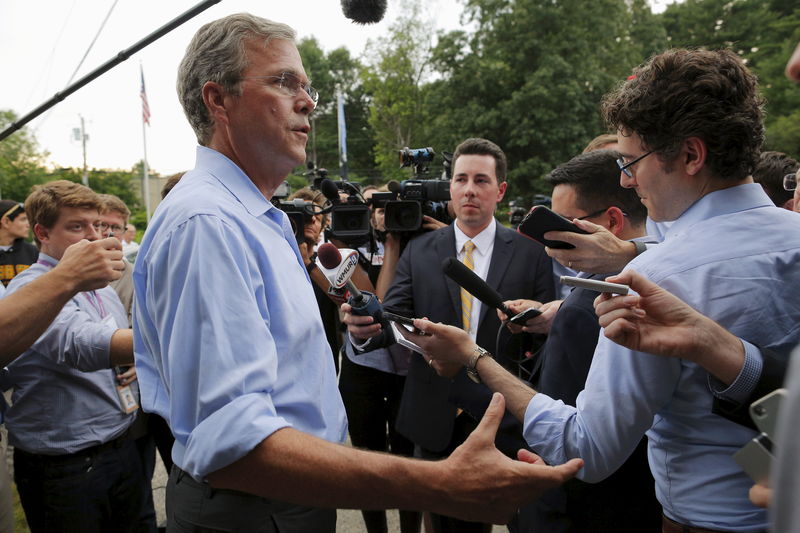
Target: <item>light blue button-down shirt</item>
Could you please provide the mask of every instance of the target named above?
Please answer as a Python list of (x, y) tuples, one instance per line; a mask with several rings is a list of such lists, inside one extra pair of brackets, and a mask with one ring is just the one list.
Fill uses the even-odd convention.
[[(32, 346), (5, 369), (2, 381), (2, 389), (13, 387), (12, 406), (6, 410), (5, 421), (9, 431), (9, 443), (28, 452), (50, 455), (73, 453), (88, 447), (110, 441), (123, 433), (133, 421), (134, 415), (123, 413), (117, 391), (115, 374), (110, 368), (110, 344), (113, 333), (127, 325), (126, 312), (113, 289), (107, 287), (100, 290), (78, 293), (66, 304), (46, 331)], [(42, 253), (38, 262), (19, 274), (11, 282), (7, 290), (9, 295), (47, 272), (58, 261)]]
[[(532, 399), (526, 411), (524, 431), (527, 442), (550, 463), (560, 463), (571, 457), (582, 457), (587, 464), (579, 476), (586, 481), (600, 480), (620, 466), (646, 431), (649, 439), (649, 460), (656, 482), (657, 495), (666, 515), (678, 522), (711, 529), (748, 532), (766, 529), (766, 513), (748, 502), (748, 489), (753, 483), (730, 457), (756, 433), (712, 413), (713, 396), (707, 384), (707, 373), (699, 366), (681, 359), (660, 357), (623, 348), (601, 335), (585, 386), (574, 409), (539, 393)], [(758, 184), (748, 184), (710, 193), (695, 203), (669, 227), (663, 243), (646, 251), (627, 265), (673, 293), (738, 336), (787, 354), (800, 338), (800, 216), (774, 206)], [(748, 364), (760, 365), (760, 355), (750, 353)]]
[(196, 168), (186, 174), (157, 209), (142, 242), (134, 269), (135, 300), (134, 319), (135, 354), (144, 410), (155, 412), (168, 421), (176, 440), (171, 454), (176, 464), (198, 480), (244, 456), (275, 431), (288, 426), (330, 441), (343, 442), (346, 434), (346, 416), (337, 388), (332, 356), (325, 335), (313, 290), (285, 213), (274, 207), (235, 164), (216, 151), (198, 146)]

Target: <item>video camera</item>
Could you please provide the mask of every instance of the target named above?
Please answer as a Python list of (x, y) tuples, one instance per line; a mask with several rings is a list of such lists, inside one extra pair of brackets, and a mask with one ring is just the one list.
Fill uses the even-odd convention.
[[(321, 213), (330, 213), (331, 218), (329, 237), (342, 241), (353, 247), (366, 243), (371, 236), (370, 209), (361, 196), (359, 184), (343, 180), (335, 181), (323, 176), (317, 176), (311, 189), (318, 189), (329, 201)], [(348, 195), (345, 199), (341, 198), (340, 191)], [(319, 168), (318, 172), (324, 170)]]
[(271, 200), (274, 206), (286, 213), (298, 244), (304, 242), (304, 228), (314, 215), (318, 213), (319, 209), (314, 203), (298, 198), (290, 201), (284, 200), (289, 194), (289, 190), (288, 183), (284, 181), (276, 190)]
[(370, 201), (372, 206), (384, 208), (386, 231), (402, 233), (416, 232), (421, 228), (425, 214), (443, 222), (450, 222), (446, 204), (450, 199), (450, 171), (452, 155), (444, 151), (444, 168), (443, 179), (429, 179), (427, 164), (433, 161), (435, 153), (432, 147), (413, 149), (405, 148), (399, 151), (401, 167), (413, 166), (415, 177), (401, 182), (391, 181), (388, 186), (391, 192), (374, 193)]

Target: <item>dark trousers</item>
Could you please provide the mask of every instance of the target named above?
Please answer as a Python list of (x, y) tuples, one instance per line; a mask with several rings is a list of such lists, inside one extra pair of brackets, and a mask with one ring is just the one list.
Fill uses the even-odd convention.
[[(412, 442), (398, 433), (394, 428), (406, 377), (385, 372), (354, 363), (343, 353), (339, 387), (346, 411), (351, 442), (356, 447), (410, 457), (413, 456), (414, 446)], [(386, 512), (382, 510), (366, 510), (361, 512), (368, 533), (387, 533)], [(400, 510), (400, 524), (402, 533), (416, 533), (420, 530), (421, 520), (421, 512)]]
[[(476, 428), (478, 423), (464, 412), (456, 418), (450, 443), (446, 449), (440, 452), (433, 452), (417, 446), (415, 450), (415, 455), (420, 458), (428, 460), (438, 460), (449, 456), (460, 444), (464, 442), (472, 431)], [(487, 524), (465, 521), (447, 516), (430, 513), (433, 533), (482, 533), (491, 528)]]
[(227, 532), (248, 533), (334, 533), (336, 528), (336, 509), (306, 507), (273, 500), (268, 500), (255, 495), (233, 490), (211, 488), (208, 484), (196, 481), (174, 464), (169, 477), (166, 494), (167, 512), (167, 533), (220, 533)]
[(111, 531), (128, 532), (154, 532), (156, 528), (154, 514), (144, 511), (147, 504), (147, 486), (142, 465), (133, 442), (129, 440), (121, 440), (110, 444), (67, 455), (55, 456), (31, 454), (17, 448), (14, 453), (14, 478), (31, 532), (98, 533)]

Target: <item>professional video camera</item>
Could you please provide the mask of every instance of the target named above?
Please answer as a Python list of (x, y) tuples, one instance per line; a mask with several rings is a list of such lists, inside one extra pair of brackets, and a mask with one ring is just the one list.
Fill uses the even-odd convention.
[[(333, 181), (325, 177), (319, 178), (319, 175), (315, 180), (312, 189), (318, 189), (329, 200), (322, 212), (331, 214), (330, 237), (344, 242), (351, 246), (357, 246), (367, 242), (371, 235), (370, 211), (361, 194), (359, 184), (343, 180), (339, 181)], [(347, 195), (345, 199), (341, 198), (340, 191)]]
[(433, 161), (435, 153), (432, 147), (413, 149), (405, 148), (399, 151), (401, 168), (412, 166), (414, 170), (413, 178), (399, 182), (391, 181), (388, 186), (390, 193), (374, 193), (370, 203), (375, 207), (383, 207), (385, 215), (385, 227), (387, 231), (404, 233), (416, 232), (421, 228), (424, 214), (444, 222), (450, 222), (446, 204), (450, 199), (450, 190), (449, 172), (452, 155), (444, 151), (444, 179), (429, 179), (427, 164)]
[(290, 201), (285, 200), (289, 194), (289, 188), (288, 184), (285, 180), (276, 190), (271, 200), (274, 206), (286, 213), (289, 219), (294, 234), (298, 244), (304, 242), (304, 228), (306, 223), (310, 222), (312, 216), (319, 212), (319, 208), (312, 202), (307, 201), (298, 198)]

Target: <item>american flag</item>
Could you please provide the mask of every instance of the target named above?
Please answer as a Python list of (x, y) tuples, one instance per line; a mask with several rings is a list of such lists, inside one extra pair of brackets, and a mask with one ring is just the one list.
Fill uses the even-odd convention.
[(145, 124), (150, 125), (149, 118), (150, 120), (150, 111), (145, 88), (145, 84), (142, 67), (140, 65), (141, 82), (141, 86), (140, 95), (142, 103), (142, 119)]

